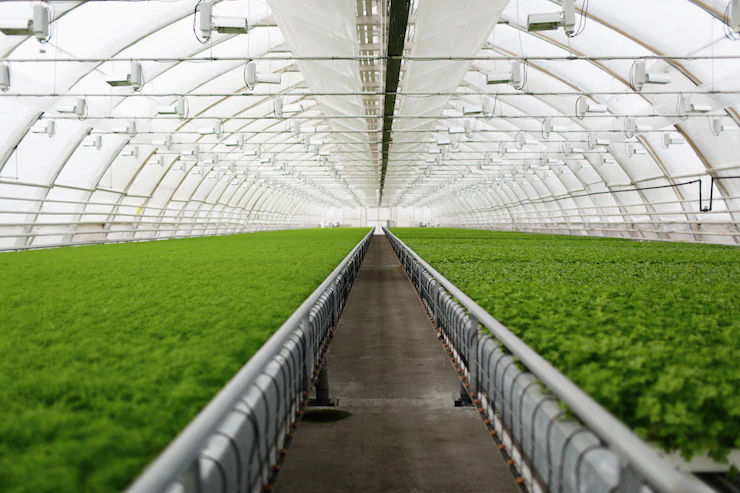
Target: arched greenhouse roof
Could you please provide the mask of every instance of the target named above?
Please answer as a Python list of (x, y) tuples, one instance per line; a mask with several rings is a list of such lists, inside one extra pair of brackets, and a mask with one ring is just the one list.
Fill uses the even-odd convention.
[[(568, 4), (547, 0), (416, 0), (406, 12), (391, 11), (388, 1), (225, 0), (212, 2), (212, 31), (202, 30), (203, 0), (170, 1), (2, 2), (0, 23), (32, 19), (39, 5), (50, 14), (49, 33), (0, 33), (0, 56), (9, 76), (7, 91), (0, 93), (0, 249), (15, 249), (51, 245), (230, 233), (260, 229), (303, 227), (325, 223), (339, 211), (388, 209), (405, 218), (425, 214), (433, 224), (516, 230), (736, 243), (740, 237), (740, 170), (740, 44), (732, 20), (736, 6), (726, 0), (576, 0), (573, 31), (528, 29), (529, 15), (560, 14)], [(222, 19), (247, 21), (249, 29), (217, 28)], [(140, 68), (140, 84), (130, 83)]]

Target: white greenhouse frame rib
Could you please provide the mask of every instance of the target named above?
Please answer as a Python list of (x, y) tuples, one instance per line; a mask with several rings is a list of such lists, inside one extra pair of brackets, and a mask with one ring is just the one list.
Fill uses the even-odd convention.
[[(566, 377), (425, 261), (416, 253), (388, 230), (384, 228), (384, 233), (390, 241), (401, 263), (434, 319), (435, 327), (442, 330), (444, 337), (452, 346), (457, 360), (464, 368), (463, 373), (470, 383), (471, 396), (479, 398), (487, 417), (498, 422), (497, 432), (509, 437), (507, 448), (517, 449), (519, 466), (526, 469), (530, 488), (535, 484), (534, 475), (545, 474), (554, 482), (552, 471), (553, 463), (549, 463), (550, 472), (530, 470), (544, 467), (528, 451), (524, 436), (534, 432), (524, 415), (523, 399), (528, 395), (537, 402), (531, 420), (535, 419), (542, 403), (549, 399), (537, 390), (537, 380), (532, 380), (517, 389), (517, 380), (529, 372), (569, 408), (587, 428), (587, 432), (595, 434), (603, 444), (619, 458), (620, 471), (615, 485), (604, 479), (610, 491), (629, 492), (641, 491), (643, 484), (660, 493), (713, 493), (712, 489), (699, 481), (678, 471), (652, 448)], [(564, 474), (566, 458), (559, 460), (560, 474), (557, 483), (560, 491), (573, 491), (573, 484), (579, 485), (581, 471), (575, 466), (573, 482), (567, 480), (569, 473)], [(583, 431), (563, 421), (551, 421), (549, 427), (566, 427), (564, 434), (568, 437), (562, 451), (565, 456), (571, 439)], [(501, 361), (508, 359), (501, 377), (485, 373), (484, 362), (496, 358), (495, 370)], [(514, 359), (499, 350), (502, 345), (527, 368), (522, 372), (514, 366)], [(588, 445), (567, 468), (582, 464), (583, 456), (595, 445)], [(606, 472), (596, 469), (590, 473), (596, 477)], [(500, 394), (492, 389), (500, 386), (507, 390)], [(481, 326), (488, 330), (493, 337), (485, 335), (481, 330)], [(555, 484), (546, 482), (545, 487), (554, 488)], [(506, 377), (510, 367), (513, 376)], [(572, 453), (577, 453), (575, 443)], [(515, 416), (515, 408), (521, 416)], [(536, 444), (530, 442), (533, 451)], [(519, 402), (518, 407), (511, 399)]]
[[(130, 493), (167, 493), (179, 482), (183, 493), (193, 493), (212, 490), (204, 486), (212, 481), (203, 465), (206, 460), (214, 460), (213, 454), (204, 454), (224, 435), (229, 437), (229, 445), (216, 460), (229, 464), (241, 457), (241, 463), (234, 470), (251, 469), (252, 461), (246, 458), (253, 453), (259, 455), (258, 480), (253, 479), (253, 484), (242, 484), (240, 491), (261, 491), (273, 475), (272, 466), (282, 459), (278, 451), (285, 446), (294, 416), (300, 416), (305, 405), (306, 394), (314, 384), (309, 379), (317, 375), (322, 359), (321, 354), (327, 347), (363, 258), (374, 233), (372, 229), (322, 283), (301, 305), (229, 382), (134, 482), (125, 492)], [(252, 427), (252, 420), (259, 422), (259, 433), (265, 434), (265, 443), (271, 443), (264, 449), (257, 436), (248, 444), (239, 440), (241, 434), (238, 430)], [(271, 393), (272, 389), (263, 387), (266, 375), (275, 380), (276, 370), (287, 380), (280, 384), (287, 398), (280, 395), (276, 384), (277, 396)], [(274, 406), (275, 415), (257, 415), (256, 410), (268, 406)], [(241, 478), (227, 477), (220, 484), (241, 482)], [(234, 418), (240, 421), (236, 428), (233, 424)], [(234, 469), (226, 467), (230, 474)]]

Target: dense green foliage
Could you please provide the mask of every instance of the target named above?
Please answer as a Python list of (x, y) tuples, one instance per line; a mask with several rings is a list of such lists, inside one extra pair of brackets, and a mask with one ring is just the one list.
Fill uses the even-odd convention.
[(395, 234), (457, 286), (640, 435), (667, 450), (680, 450), (685, 457), (707, 451), (720, 460), (730, 448), (740, 448), (740, 248), (680, 243), (638, 242), (628, 240), (447, 229), (392, 229)]
[(279, 232), (130, 244), (107, 245), (0, 254), (0, 410), (0, 490), (4, 493), (27, 492), (84, 493), (121, 491), (203, 407), (368, 232), (364, 229)]

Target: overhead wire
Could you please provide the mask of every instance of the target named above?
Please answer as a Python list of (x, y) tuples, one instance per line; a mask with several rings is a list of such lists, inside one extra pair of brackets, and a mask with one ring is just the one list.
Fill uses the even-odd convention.
[(574, 113), (575, 117), (579, 120), (584, 120), (585, 116), (586, 115), (579, 115), (579, 111), (578, 110), (579, 104), (583, 97), (588, 97), (584, 94), (582, 94), (576, 99), (575, 104)]
[(586, 27), (589, 6), (590, 0), (584, 0), (583, 6), (582, 8), (578, 26), (574, 33), (570, 34), (566, 33), (569, 38), (574, 38), (578, 36), (583, 33)]
[(683, 93), (679, 92), (677, 96), (676, 113), (676, 117), (681, 121), (688, 121), (689, 115), (685, 112), (683, 107), (684, 97)]
[(208, 38), (202, 38), (198, 35), (196, 27), (196, 23), (198, 8), (203, 0), (198, 0), (193, 10), (193, 22), (192, 27), (194, 36), (199, 43), (203, 45), (207, 44), (209, 40)]
[(631, 89), (637, 93), (642, 92), (636, 88), (634, 80), (634, 75), (636, 64), (641, 61), (646, 62), (646, 59), (641, 57), (634, 60), (629, 70), (628, 77), (628, 84)]

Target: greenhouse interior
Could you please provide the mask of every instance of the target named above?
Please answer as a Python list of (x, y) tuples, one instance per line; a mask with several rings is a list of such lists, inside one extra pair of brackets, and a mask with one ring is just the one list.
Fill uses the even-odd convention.
[(453, 492), (534, 493), (740, 493), (740, 0), (15, 0), (0, 4), (0, 493), (401, 493)]

